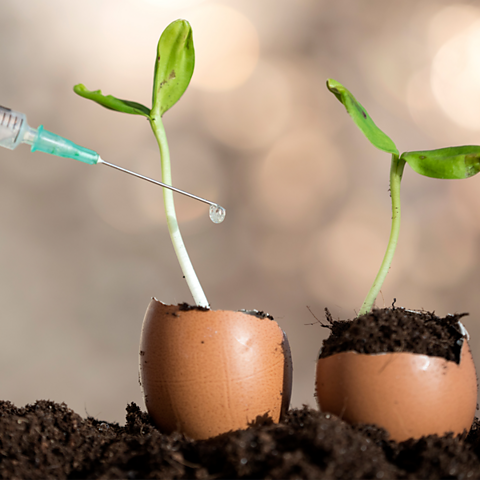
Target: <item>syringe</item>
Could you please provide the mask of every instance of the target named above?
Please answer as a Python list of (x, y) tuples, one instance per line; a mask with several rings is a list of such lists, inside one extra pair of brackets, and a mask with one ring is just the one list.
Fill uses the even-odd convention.
[(94, 151), (78, 145), (69, 140), (44, 129), (42, 125), (35, 129), (29, 126), (27, 123), (25, 114), (0, 106), (0, 146), (13, 150), (21, 143), (25, 143), (31, 146), (31, 152), (39, 151), (65, 158), (75, 159), (90, 165), (103, 164), (142, 179), (210, 205), (210, 218), (215, 223), (220, 223), (224, 220), (226, 212), (224, 208), (215, 203), (172, 186), (134, 172), (108, 162), (104, 160)]

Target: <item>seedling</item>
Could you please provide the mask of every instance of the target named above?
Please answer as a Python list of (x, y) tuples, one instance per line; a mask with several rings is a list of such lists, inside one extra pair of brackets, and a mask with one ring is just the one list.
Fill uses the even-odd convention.
[(385, 254), (379, 270), (371, 288), (359, 312), (359, 316), (367, 313), (371, 310), (388, 272), (397, 246), (400, 228), (401, 209), (400, 202), (400, 186), (406, 162), (416, 172), (427, 177), (443, 179), (462, 179), (471, 177), (480, 171), (480, 146), (460, 146), (431, 150), (407, 152), (400, 155), (398, 150), (393, 141), (382, 131), (375, 124), (365, 109), (345, 87), (335, 80), (329, 79), (327, 83), (327, 87), (345, 107), (351, 117), (370, 142), (376, 147), (385, 152), (391, 154), (390, 183), (390, 191), (392, 203), (392, 220), (390, 236)]
[[(153, 100), (151, 109), (139, 103), (120, 99), (110, 95), (104, 96), (100, 90), (90, 91), (82, 84), (75, 85), (74, 90), (78, 95), (91, 100), (111, 110), (146, 117), (149, 121), (159, 147), (161, 158), (162, 179), (165, 184), (172, 185), (172, 179), (169, 149), (165, 130), (162, 120), (163, 115), (180, 99), (190, 83), (194, 68), (195, 56), (191, 25), (186, 20), (177, 20), (168, 25), (162, 34), (158, 43), (153, 86)], [(176, 215), (172, 190), (163, 188), (163, 196), (168, 228), (173, 245), (184, 276), (197, 306), (210, 307), (186, 250), (179, 228)], [(210, 218), (216, 223), (222, 222), (226, 210), (217, 205), (211, 205), (210, 210)]]

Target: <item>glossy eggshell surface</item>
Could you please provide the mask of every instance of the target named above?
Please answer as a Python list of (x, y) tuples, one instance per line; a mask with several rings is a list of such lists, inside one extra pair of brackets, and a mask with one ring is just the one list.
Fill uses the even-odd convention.
[(178, 306), (171, 306), (152, 299), (145, 315), (140, 342), (140, 380), (147, 410), (161, 431), (167, 433), (178, 430), (195, 439), (204, 439), (232, 430), (244, 428), (259, 415), (268, 414), (276, 423), (288, 407), (291, 390), (291, 360), (289, 347), (283, 332), (275, 321), (239, 312), (190, 309), (184, 311)]
[(448, 432), (459, 434), (471, 428), (475, 413), (477, 400), (477, 380), (474, 363), (467, 341), (463, 343), (460, 364), (437, 357), (408, 353), (392, 353), (369, 355), (349, 351), (318, 359), (316, 374), (316, 397), (321, 411), (333, 413), (351, 424), (362, 423), (379, 425), (390, 433), (390, 438), (399, 441), (431, 434), (443, 435)]

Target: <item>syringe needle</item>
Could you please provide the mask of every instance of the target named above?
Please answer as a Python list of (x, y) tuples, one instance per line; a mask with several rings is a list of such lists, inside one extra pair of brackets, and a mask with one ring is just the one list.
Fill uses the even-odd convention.
[(103, 164), (134, 176), (142, 179), (171, 190), (189, 197), (213, 206), (218, 206), (218, 204), (203, 198), (187, 192), (172, 186), (151, 178), (142, 175), (119, 166), (108, 162), (99, 157), (97, 163), (98, 164)]
[(210, 205), (209, 215), (211, 220), (215, 223), (220, 223), (224, 220), (226, 213), (225, 209), (219, 205), (203, 198), (179, 189), (170, 185), (164, 183), (145, 176), (108, 162), (104, 160), (99, 156), (98, 157), (97, 164), (103, 164), (123, 172), (171, 190)]

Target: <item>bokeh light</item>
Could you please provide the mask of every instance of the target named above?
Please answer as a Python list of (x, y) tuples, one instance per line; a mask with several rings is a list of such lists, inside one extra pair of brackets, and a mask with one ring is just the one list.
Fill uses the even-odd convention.
[(259, 51), (259, 41), (257, 32), (251, 21), (244, 15), (233, 8), (219, 4), (209, 4), (200, 7), (190, 13), (189, 20), (194, 30), (194, 37), (196, 52), (196, 67), (195, 74), (192, 80), (192, 86), (210, 91), (227, 90), (238, 87), (251, 75), (258, 61)]
[(205, 0), (144, 0), (156, 6), (169, 10), (179, 10), (194, 7), (199, 5), (205, 2)]
[(346, 172), (343, 160), (334, 146), (325, 138), (321, 137), (317, 129), (292, 132), (280, 139), (272, 148), (264, 160), (258, 173), (255, 190), (257, 200), (256, 204), (260, 209), (266, 222), (290, 227), (307, 224), (324, 209), (328, 208), (329, 202), (343, 194), (346, 187)]
[(239, 149), (256, 149), (270, 145), (284, 130), (292, 109), (292, 88), (281, 71), (273, 65), (261, 61), (251, 75), (241, 86), (231, 90), (204, 94), (201, 99), (202, 113), (209, 131), (213, 136), (229, 146)]
[(446, 39), (435, 55), (432, 62), (431, 80), (432, 90), (439, 104), (447, 115), (455, 122), (463, 128), (474, 130), (480, 130), (480, 113), (477, 107), (480, 101), (480, 57), (478, 53), (480, 49), (480, 10), (473, 7), (460, 5), (458, 8), (448, 7), (434, 19), (432, 28), (433, 32), (443, 29), (451, 37)]

